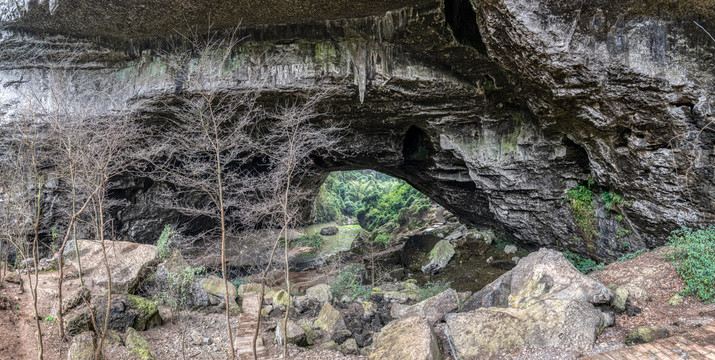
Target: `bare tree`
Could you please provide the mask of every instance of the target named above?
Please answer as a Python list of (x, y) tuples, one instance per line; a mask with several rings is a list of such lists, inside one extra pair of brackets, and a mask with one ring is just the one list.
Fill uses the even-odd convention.
[(245, 186), (244, 165), (252, 159), (246, 158), (245, 139), (251, 128), (262, 116), (262, 110), (257, 101), (260, 91), (237, 92), (222, 88), (221, 82), (233, 49), (238, 42), (235, 29), (227, 38), (216, 35), (199, 36), (195, 33), (184, 38), (191, 45), (188, 51), (175, 51), (167, 55), (173, 66), (177, 79), (177, 94), (165, 103), (172, 115), (152, 133), (160, 144), (145, 156), (153, 169), (152, 176), (159, 181), (172, 184), (175, 192), (167, 194), (169, 208), (214, 225), (200, 235), (205, 238), (218, 237), (221, 243), (221, 271), (223, 279), (226, 325), (230, 349), (230, 358), (235, 359), (234, 339), (230, 321), (230, 302), (236, 299), (229, 299), (226, 247), (227, 240), (234, 232), (235, 223), (230, 219), (236, 215), (232, 210), (238, 208), (251, 190)]
[[(314, 174), (316, 167), (313, 161), (314, 157), (327, 155), (335, 151), (335, 145), (339, 142), (343, 128), (327, 122), (320, 124), (316, 123), (322, 114), (317, 111), (318, 104), (330, 94), (330, 89), (318, 93), (310, 94), (307, 98), (289, 99), (278, 105), (276, 110), (272, 111), (267, 125), (260, 127), (262, 131), (256, 136), (249, 138), (250, 151), (265, 158), (268, 165), (266, 184), (270, 200), (266, 203), (275, 205), (273, 209), (269, 207), (263, 208), (272, 215), (273, 223), (281, 229), (274, 241), (268, 265), (262, 274), (262, 290), (259, 295), (262, 304), (265, 284), (265, 276), (272, 263), (274, 252), (282, 237), (285, 274), (285, 284), (289, 299), (282, 325), (285, 335), (290, 308), (290, 296), (291, 292), (289, 254), (290, 240), (288, 234), (289, 230), (302, 220), (302, 215), (313, 194), (302, 186), (307, 177)], [(254, 333), (253, 345), (254, 357), (256, 359), (256, 342), (260, 327), (260, 315), (259, 323)], [(283, 357), (287, 357), (287, 341), (283, 341)]]

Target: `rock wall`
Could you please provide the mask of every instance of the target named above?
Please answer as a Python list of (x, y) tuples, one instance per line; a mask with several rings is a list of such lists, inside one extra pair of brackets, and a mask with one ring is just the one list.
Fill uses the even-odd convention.
[[(715, 224), (715, 135), (713, 121), (715, 42), (704, 29), (715, 29), (711, 8), (693, 3), (580, 1), (568, 4), (554, 0), (529, 1), (519, 0), (405, 0), (397, 2), (360, 1), (345, 7), (326, 5), (318, 0), (231, 6), (229, 2), (112, 2), (67, 0), (15, 5), (13, 1), (0, 0), (1, 37), (0, 64), (0, 122), (5, 122), (19, 115), (29, 89), (48, 97), (48, 91), (40, 86), (51, 68), (78, 68), (72, 73), (76, 83), (100, 87), (117, 98), (131, 102), (142, 100), (144, 115), (161, 114), (160, 101), (173, 94), (177, 83), (164, 55), (171, 44), (182, 46), (177, 31), (206, 30), (208, 13), (216, 14), (211, 28), (221, 30), (244, 20), (241, 35), (247, 38), (235, 54), (222, 86), (233, 92), (261, 85), (266, 88), (265, 101), (332, 85), (338, 90), (321, 105), (328, 118), (350, 125), (341, 158), (316, 162), (322, 174), (305, 185), (316, 189), (329, 171), (370, 168), (404, 179), (467, 222), (498, 228), (526, 246), (559, 246), (602, 258), (643, 247), (661, 244), (669, 231), (681, 225)], [(114, 194), (134, 204), (117, 211), (116, 229), (134, 241), (153, 242), (169, 214), (151, 208), (156, 185), (141, 179), (126, 179), (117, 183)], [(568, 189), (593, 181), (598, 237), (584, 241), (564, 200)], [(598, 195), (609, 190), (620, 195), (629, 203), (620, 209), (623, 219), (608, 213)], [(113, 105), (105, 102), (96, 110), (111, 113)]]

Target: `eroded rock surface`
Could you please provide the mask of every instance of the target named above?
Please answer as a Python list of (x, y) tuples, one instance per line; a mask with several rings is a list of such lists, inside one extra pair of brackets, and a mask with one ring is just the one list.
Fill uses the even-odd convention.
[(553, 250), (542, 249), (520, 260), (518, 265), (470, 298), (459, 313), (447, 314), (445, 334), (457, 358), (486, 358), (520, 347), (542, 347), (580, 353), (591, 347), (596, 337), (604, 327), (611, 325), (611, 317), (604, 314), (592, 304), (607, 304), (612, 296), (611, 292), (603, 285), (581, 273), (569, 263), (561, 253)]
[[(234, 67), (220, 86), (234, 92), (266, 84), (264, 101), (269, 102), (288, 94), (307, 93), (331, 83), (338, 88), (323, 105), (331, 120), (350, 125), (337, 160), (316, 161), (319, 175), (303, 184), (315, 190), (330, 170), (371, 168), (404, 179), (466, 222), (503, 229), (524, 246), (560, 246), (601, 257), (613, 257), (624, 251), (623, 242), (639, 247), (660, 245), (666, 233), (681, 225), (715, 222), (715, 182), (713, 112), (715, 42), (702, 29), (715, 29), (715, 16), (708, 2), (599, 1), (564, 3), (558, 0), (404, 0), (385, 3), (368, 0), (354, 2), (348, 7), (326, 6), (323, 0), (304, 0), (272, 6), (252, 5), (226, 6), (227, 2), (162, 2), (152, 8), (136, 3), (107, 8), (102, 0), (37, 2), (21, 13), (15, 2), (0, 1), (0, 16), (4, 25), (0, 63), (0, 123), (21, 113), (22, 94), (41, 85), (49, 67), (62, 67), (61, 58), (80, 52), (73, 77), (78, 83), (106, 90), (120, 104), (129, 99), (147, 99), (141, 111), (148, 118), (164, 116), (160, 104), (173, 96), (178, 80), (162, 55), (166, 36), (205, 22), (197, 18), (207, 7), (219, 16), (214, 22), (220, 30), (243, 19), (249, 41), (235, 51)], [(114, 211), (116, 231), (136, 241), (151, 242), (176, 215), (153, 204), (164, 185), (137, 178), (126, 178), (113, 184), (113, 194), (131, 205)], [(593, 240), (578, 237), (579, 229), (563, 201), (566, 191), (591, 179), (595, 180), (597, 236)], [(608, 215), (598, 195), (609, 190), (619, 194), (631, 205), (615, 209), (624, 220)], [(95, 107), (111, 115), (114, 105), (108, 102)], [(91, 40), (43, 36), (39, 33), (62, 34)], [(28, 57), (28, 44), (37, 49)], [(265, 81), (251, 75), (268, 74)]]

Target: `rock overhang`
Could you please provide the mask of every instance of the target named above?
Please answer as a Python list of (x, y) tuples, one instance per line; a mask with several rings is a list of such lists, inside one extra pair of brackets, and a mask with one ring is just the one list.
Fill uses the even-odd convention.
[[(690, 11), (684, 5), (658, 4), (649, 7), (633, 0), (617, 6), (607, 1), (586, 4), (563, 4), (546, 0), (534, 3), (493, 0), (471, 3), (467, 0), (383, 2), (360, 1), (349, 11), (319, 8), (317, 1), (282, 2), (280, 11), (268, 11), (272, 3), (245, 5), (263, 7), (242, 22), (247, 39), (236, 53), (235, 68), (224, 84), (232, 92), (253, 87), (250, 74), (266, 73), (271, 80), (267, 98), (314, 91), (317, 86), (334, 85), (338, 91), (323, 105), (335, 118), (350, 123), (350, 140), (344, 143), (353, 155), (322, 166), (323, 174), (333, 170), (371, 168), (404, 179), (469, 222), (500, 227), (524, 244), (566, 247), (605, 258), (621, 252), (624, 240), (637, 246), (653, 246), (663, 242), (663, 234), (678, 225), (715, 222), (712, 174), (712, 134), (706, 130), (701, 135), (702, 161), (691, 174), (702, 181), (691, 182), (679, 172), (689, 170), (675, 159), (684, 158), (669, 141), (684, 131), (694, 131), (707, 124), (713, 86), (711, 69), (713, 44), (694, 22), (708, 29), (713, 15), (695, 3)], [(67, 48), (79, 48), (88, 55), (76, 61), (87, 78), (109, 82), (117, 92), (140, 88), (139, 98), (159, 100), (172, 94), (175, 80), (160, 57), (168, 42), (163, 35), (176, 32), (176, 24), (204, 25), (205, 2), (177, 3), (173, 17), (191, 9), (192, 20), (166, 25), (167, 18), (152, 11), (172, 11), (160, 1), (135, 2), (122, 9), (114, 5), (92, 12), (87, 21), (75, 24), (77, 15), (102, 4), (90, 1), (82, 11), (76, 1), (59, 1), (51, 15), (47, 2), (33, 7), (3, 34), (0, 60), (3, 105), (12, 103), (12, 92), (47, 66), (13, 63), (11, 52), (31, 42), (47, 45), (47, 63)], [(586, 183), (592, 176), (601, 191), (614, 190), (632, 203), (626, 211), (636, 225), (616, 224), (607, 212), (598, 214), (599, 231), (607, 238), (590, 247), (581, 239), (563, 200), (567, 190)], [(422, 133), (430, 148), (429, 157), (420, 163), (409, 159), (404, 146), (410, 131)], [(233, 27), (240, 7), (213, 18), (216, 29)], [(617, 227), (631, 231), (630, 227), (655, 235), (651, 240), (630, 236), (618, 237)], [(86, 38), (80, 42), (59, 36), (45, 38), (38, 33), (58, 33)], [(122, 222), (128, 231), (136, 218)], [(219, 1), (214, 10), (221, 10), (228, 2)], [(11, 105), (2, 110), (6, 116), (13, 113)], [(313, 187), (321, 182), (323, 175), (316, 178)]]

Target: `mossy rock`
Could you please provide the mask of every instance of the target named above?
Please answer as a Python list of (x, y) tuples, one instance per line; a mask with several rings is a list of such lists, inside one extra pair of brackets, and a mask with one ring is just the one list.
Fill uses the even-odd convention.
[(67, 359), (70, 360), (94, 360), (95, 346), (94, 335), (91, 331), (87, 331), (75, 336), (72, 340), (72, 343), (69, 349)]
[(158, 309), (157, 303), (142, 297), (133, 295), (127, 295), (129, 301), (132, 307), (138, 311), (137, 316), (132, 327), (141, 331), (150, 329), (157, 326), (161, 325), (162, 321)]
[(663, 328), (655, 326), (644, 326), (638, 328), (627, 336), (625, 342), (626, 345), (632, 345), (648, 343), (660, 339), (665, 338), (669, 336), (669, 331)]
[(272, 303), (274, 307), (281, 309), (286, 309), (290, 302), (290, 298), (286, 291), (285, 290), (281, 290), (279, 291), (274, 293), (272, 297)]
[(684, 299), (681, 295), (676, 293), (668, 300), (669, 305), (674, 306), (676, 306), (680, 304), (684, 301)]
[(129, 328), (126, 333), (126, 346), (130, 349), (131, 353), (136, 356), (141, 360), (154, 360), (154, 357), (151, 355), (147, 341), (133, 328)]
[(346, 327), (345, 322), (340, 312), (333, 307), (330, 303), (324, 303), (318, 316), (314, 324), (314, 327), (319, 328), (330, 334), (332, 334), (335, 330)]

